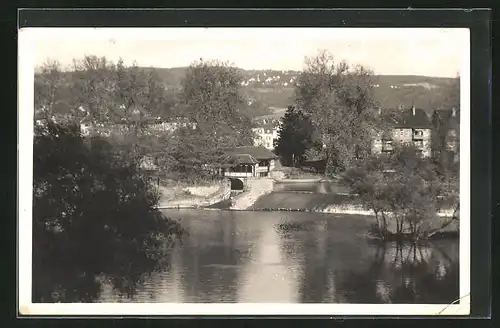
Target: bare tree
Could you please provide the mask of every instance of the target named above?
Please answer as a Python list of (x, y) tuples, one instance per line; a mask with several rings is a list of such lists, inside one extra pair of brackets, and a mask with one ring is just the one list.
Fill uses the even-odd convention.
[(59, 97), (64, 84), (63, 75), (60, 63), (56, 61), (48, 60), (36, 70), (34, 81), (34, 104), (36, 113), (41, 115), (47, 119), (53, 116), (53, 110), (58, 101), (62, 101)]

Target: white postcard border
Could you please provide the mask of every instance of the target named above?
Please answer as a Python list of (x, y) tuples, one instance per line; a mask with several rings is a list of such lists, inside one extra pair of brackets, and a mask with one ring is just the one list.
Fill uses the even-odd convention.
[(18, 141), (18, 308), (21, 314), (28, 315), (174, 315), (351, 315), (467, 315), (470, 310), (470, 103), (470, 37), (468, 29), (454, 29), (463, 33), (463, 46), (460, 76), (461, 107), (460, 144), (461, 161), (460, 174), (460, 203), (461, 211), (459, 248), (460, 254), (460, 304), (384, 304), (380, 305), (354, 304), (290, 304), (286, 303), (272, 304), (241, 303), (235, 304), (201, 303), (96, 303), (44, 304), (31, 302), (32, 276), (32, 203), (33, 171), (34, 63), (36, 41), (52, 39), (132, 39), (151, 40), (197, 38), (209, 39), (254, 38), (258, 37), (277, 38), (292, 37), (327, 38), (410, 38), (432, 38), (438, 33), (448, 33), (450, 29), (428, 28), (334, 28), (334, 34), (331, 28), (265, 28), (240, 28), (236, 29), (220, 28), (65, 28), (24, 28), (19, 30), (19, 44)]

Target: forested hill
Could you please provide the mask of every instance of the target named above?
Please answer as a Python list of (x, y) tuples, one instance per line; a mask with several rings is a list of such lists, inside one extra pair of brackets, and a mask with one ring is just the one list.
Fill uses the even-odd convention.
[[(408, 75), (377, 75), (373, 77), (374, 95), (382, 108), (394, 108), (400, 105), (409, 106), (413, 105), (427, 110), (442, 109), (459, 106), (457, 98), (449, 94), (458, 84), (458, 78), (448, 78)], [(296, 71), (268, 70), (239, 70), (243, 78), (242, 86), (249, 97), (259, 101), (270, 107), (284, 108), (293, 103), (293, 86), (300, 72)], [(167, 86), (173, 88), (179, 87), (187, 68), (182, 67), (174, 68), (145, 68), (149, 70), (155, 70)]]
[[(407, 106), (414, 105), (429, 112), (435, 109), (446, 109), (459, 106), (458, 100), (459, 88), (458, 78), (444, 78), (421, 76), (409, 76), (380, 75), (372, 77), (374, 96), (382, 108), (394, 108), (400, 105)], [(294, 85), (300, 72), (296, 71), (266, 70), (248, 70), (238, 69), (242, 77), (242, 89), (249, 100), (248, 114), (253, 117), (271, 114), (273, 111), (268, 108), (285, 108), (290, 105), (294, 104)], [(170, 93), (174, 94), (180, 86), (188, 67), (162, 68), (144, 68), (147, 72), (154, 69)], [(71, 80), (73, 73), (67, 72), (63, 78), (67, 81)], [(64, 91), (62, 97), (70, 97), (71, 90)]]

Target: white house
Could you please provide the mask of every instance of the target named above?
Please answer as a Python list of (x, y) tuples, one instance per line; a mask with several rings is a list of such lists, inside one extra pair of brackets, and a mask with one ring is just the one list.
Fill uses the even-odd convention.
[(254, 146), (264, 146), (267, 150), (274, 150), (274, 141), (278, 139), (279, 123), (277, 122), (268, 123), (262, 124), (252, 129), (255, 135), (254, 142)]

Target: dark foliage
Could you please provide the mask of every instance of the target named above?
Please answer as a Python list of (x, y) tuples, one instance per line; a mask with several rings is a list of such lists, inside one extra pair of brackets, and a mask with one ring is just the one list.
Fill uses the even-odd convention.
[(297, 109), (293, 106), (289, 106), (284, 117), (278, 133), (278, 138), (275, 143), (275, 153), (280, 157), (281, 163), (287, 166), (296, 166), (304, 163), (306, 151), (314, 146), (318, 148), (317, 141), (315, 138), (315, 129), (310, 119), (299, 109)]
[(125, 159), (104, 139), (97, 137), (87, 140), (81, 137), (79, 127), (72, 125), (59, 125), (49, 121), (45, 126), (36, 128), (34, 144), (33, 249), (34, 301), (52, 301), (52, 291), (63, 290), (62, 300), (69, 301), (86, 299), (79, 294), (78, 286), (68, 286), (82, 280), (91, 281), (100, 273), (131, 278), (135, 267), (152, 269), (159, 264), (162, 252), (167, 251), (176, 236), (182, 232), (179, 224), (164, 217), (155, 209), (159, 194), (149, 184), (147, 176), (140, 171), (136, 163)]

